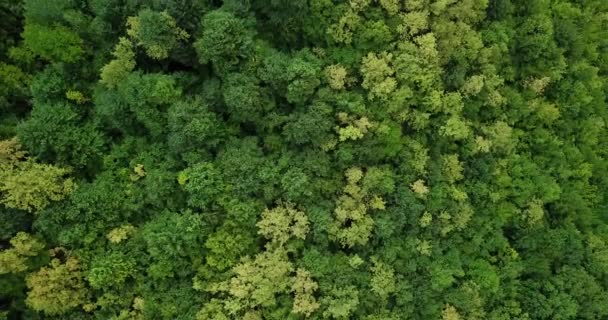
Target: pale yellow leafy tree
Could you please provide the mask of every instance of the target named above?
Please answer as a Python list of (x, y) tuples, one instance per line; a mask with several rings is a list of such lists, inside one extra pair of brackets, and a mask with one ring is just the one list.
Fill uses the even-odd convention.
[(537, 114), (539, 119), (543, 122), (547, 124), (551, 124), (560, 117), (560, 113), (559, 109), (555, 104), (550, 102), (543, 99), (535, 99), (528, 102), (529, 107)]
[(27, 258), (19, 255), (16, 251), (11, 249), (7, 249), (0, 252), (0, 275), (4, 274), (13, 273), (19, 273), (28, 270)]
[(283, 246), (287, 241), (293, 237), (301, 239), (304, 239), (308, 231), (309, 227), (308, 219), (305, 213), (297, 210), (290, 204), (282, 204), (272, 209), (266, 209), (262, 214), (261, 220), (257, 224), (259, 229), (258, 233), (271, 240), (271, 245), (276, 246)]
[(459, 314), (456, 309), (456, 308), (451, 305), (447, 304), (444, 308), (442, 312), (442, 320), (459, 320), (461, 319)]
[(484, 128), (485, 133), (490, 137), (490, 141), (492, 142), (492, 146), (495, 150), (505, 152), (509, 152), (514, 149), (517, 143), (512, 127), (504, 121), (497, 121), (492, 125), (488, 127)]
[(108, 240), (112, 243), (117, 244), (129, 238), (129, 236), (133, 234), (136, 228), (131, 225), (128, 224), (112, 229), (106, 236)]
[(349, 4), (352, 9), (357, 12), (359, 12), (363, 10), (369, 6), (372, 1), (373, 0), (349, 0)]
[(424, 228), (428, 226), (432, 223), (433, 217), (428, 211), (425, 211), (419, 220), (419, 225)]
[(356, 245), (365, 245), (368, 241), (371, 235), (374, 225), (374, 221), (369, 214), (369, 209), (384, 210), (384, 201), (379, 195), (370, 194), (361, 188), (360, 182), (364, 176), (364, 174), (361, 168), (354, 167), (347, 170), (345, 174), (347, 180), (347, 184), (343, 190), (343, 194), (338, 198), (334, 212), (334, 218), (329, 229), (330, 237), (345, 247), (352, 247)]
[(27, 305), (33, 309), (44, 313), (48, 315), (58, 315), (82, 305), (85, 303), (87, 292), (83, 279), (83, 274), (79, 261), (72, 257), (68, 257), (64, 264), (57, 259), (53, 259), (48, 267), (43, 267), (38, 271), (29, 275), (26, 279), (28, 289), (26, 301)]
[(246, 311), (251, 310), (257, 307), (270, 307), (276, 305), (276, 295), (287, 292), (290, 284), (290, 274), (293, 270), (293, 265), (288, 259), (286, 251), (280, 247), (271, 251), (265, 251), (257, 255), (254, 259), (246, 258), (232, 270), (236, 275), (227, 281), (212, 285), (208, 290), (212, 292), (226, 292), (231, 296), (224, 301), (224, 307), (229, 314), (236, 315)]
[(83, 104), (89, 101), (89, 98), (85, 97), (85, 95), (81, 92), (77, 90), (68, 90), (66, 93), (66, 97), (67, 99), (75, 102), (78, 104)]
[(416, 195), (418, 197), (422, 198), (426, 197), (429, 191), (429, 188), (425, 185), (425, 181), (421, 179), (418, 179), (410, 185), (411, 189)]
[(453, 221), (454, 225), (457, 230), (461, 230), (463, 229), (467, 226), (471, 219), (474, 213), (473, 207), (467, 202), (465, 202), (458, 205), (457, 210), (454, 216)]
[(331, 65), (325, 68), (325, 75), (330, 87), (335, 90), (341, 90), (345, 88), (345, 84), (346, 80), (348, 74), (346, 68), (340, 65)]
[(0, 202), (9, 207), (29, 211), (39, 210), (44, 208), (52, 201), (57, 201), (61, 200), (74, 189), (75, 185), (71, 179), (63, 179), (71, 171), (62, 168), (30, 162), (29, 164), (21, 165), (19, 169), (11, 172), (7, 175), (1, 174), (2, 183), (0, 190), (4, 195), (3, 199)]
[(21, 150), (21, 147), (16, 138), (8, 140), (0, 140), (0, 165), (4, 166), (15, 165), (20, 161), (26, 159), (26, 152)]
[(349, 264), (352, 268), (356, 269), (364, 263), (364, 261), (359, 255), (355, 254), (355, 255), (349, 258)]
[(31, 212), (37, 210), (43, 209), (53, 201), (58, 201), (64, 199), (66, 195), (72, 192), (75, 188), (75, 184), (72, 179), (65, 178), (71, 170), (50, 165), (36, 163), (25, 155), (25, 152), (21, 151), (17, 140), (0, 141), (0, 202), (6, 206), (12, 208), (24, 210)]
[(144, 299), (140, 297), (135, 297), (130, 310), (122, 310), (119, 315), (112, 320), (145, 320), (143, 312), (144, 308)]
[(314, 292), (318, 289), (318, 285), (312, 278), (310, 272), (300, 268), (296, 272), (292, 286), (292, 290), (294, 293), (293, 313), (302, 314), (308, 317), (312, 313), (319, 308), (319, 304), (314, 296)]
[(417, 241), (416, 250), (421, 254), (426, 256), (430, 256), (432, 252), (432, 244), (427, 240), (421, 240), (417, 239)]
[(409, 145), (412, 150), (413, 155), (410, 159), (406, 159), (414, 171), (419, 174), (426, 174), (427, 170), (426, 171), (427, 164), (430, 158), (428, 154), (428, 149), (421, 143), (415, 140), (409, 141)]
[(480, 93), (483, 88), (484, 84), (484, 76), (482, 75), (474, 75), (469, 78), (465, 83), (461, 89), (462, 93), (467, 96), (474, 96)]
[(394, 71), (390, 65), (390, 64), (393, 57), (391, 53), (384, 52), (380, 54), (370, 52), (368, 55), (363, 58), (361, 68), (360, 70), (363, 78), (362, 87), (368, 90), (368, 95), (370, 99), (378, 98), (385, 99), (397, 88), (397, 80), (393, 77)]
[(148, 56), (154, 59), (159, 60), (167, 58), (170, 52), (179, 42), (189, 38), (189, 34), (177, 25), (176, 21), (166, 12), (156, 12), (148, 9), (144, 9), (136, 16), (129, 17), (126, 24), (128, 37), (121, 37), (112, 54), (115, 57), (101, 69), (101, 78), (100, 82), (110, 88), (115, 88), (121, 80), (125, 79), (133, 70), (136, 64), (135, 59), (135, 47), (142, 47)]
[(458, 116), (452, 116), (446, 121), (445, 125), (440, 128), (440, 135), (448, 137), (454, 140), (463, 140), (467, 138), (470, 134), (471, 130), (468, 124), (462, 117)]
[(223, 299), (212, 299), (212, 303), (204, 307), (197, 315), (197, 319), (225, 319), (229, 316), (245, 319), (261, 319), (258, 309), (276, 306), (278, 296), (283, 294), (294, 293), (293, 312), (307, 316), (320, 307), (314, 296), (314, 292), (318, 287), (311, 274), (304, 269), (298, 268), (293, 276), (294, 268), (288, 257), (288, 250), (284, 245), (293, 238), (304, 239), (309, 229), (308, 218), (304, 212), (296, 210), (293, 205), (280, 203), (276, 208), (264, 210), (262, 217), (258, 223), (259, 233), (271, 241), (266, 246), (266, 250), (253, 257), (246, 257), (237, 265), (232, 268), (233, 277), (225, 281), (210, 284), (205, 290), (214, 293), (228, 295)]
[(17, 273), (25, 271), (29, 269), (28, 258), (38, 255), (44, 248), (44, 244), (34, 238), (30, 234), (23, 232), (19, 232), (10, 240), (11, 248), (0, 251), (0, 274), (13, 273)]
[(552, 79), (549, 77), (544, 76), (546, 77), (536, 78), (531, 78), (525, 81), (525, 83), (526, 87), (534, 92), (539, 96), (543, 94), (547, 86), (551, 83)]
[(343, 112), (339, 112), (337, 116), (341, 124), (340, 126), (336, 126), (335, 130), (336, 130), (339, 136), (339, 141), (353, 140), (357, 140), (363, 138), (365, 134), (369, 132), (370, 129), (374, 127), (374, 123), (370, 122), (368, 118), (364, 116), (358, 119)]
[(355, 286), (345, 286), (347, 287), (339, 288), (335, 287), (325, 296), (321, 300), (321, 304), (325, 306), (325, 310), (323, 313), (324, 318), (339, 319), (349, 319), (350, 315), (354, 312), (359, 304), (359, 292)]
[(410, 11), (419, 10), (423, 9), (428, 6), (428, 0), (411, 0), (407, 1), (404, 1), (406, 10)]
[(478, 152), (485, 153), (489, 152), (491, 147), (492, 147), (492, 142), (489, 140), (481, 136), (477, 136), (475, 139), (474, 152), (476, 153)]
[(542, 200), (537, 199), (533, 199), (528, 202), (527, 207), (525, 211), (525, 218), (530, 225), (536, 224), (537, 223), (542, 220), (543, 216), (544, 218), (544, 213), (543, 204)]
[(224, 309), (224, 305), (222, 300), (213, 298), (211, 300), (204, 304), (203, 308), (197, 313), (196, 320), (230, 320), (230, 318), (226, 315), (226, 311)]
[(427, 63), (438, 64), (439, 62), (439, 52), (437, 48), (437, 39), (434, 33), (430, 32), (419, 36), (414, 39), (414, 41), (418, 46), (418, 50), (420, 57), (424, 58)]

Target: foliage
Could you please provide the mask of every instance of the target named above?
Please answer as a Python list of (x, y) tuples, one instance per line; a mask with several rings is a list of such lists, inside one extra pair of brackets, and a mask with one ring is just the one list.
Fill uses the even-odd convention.
[(351, 319), (374, 320), (421, 319), (608, 319), (608, 145), (606, 99), (608, 91), (608, 2), (561, 0), (269, 0), (86, 0), (17, 0), (0, 2), (0, 319)]
[(44, 248), (44, 244), (25, 232), (18, 232), (10, 241), (12, 248), (0, 251), (0, 274), (13, 273), (19, 273), (27, 270), (31, 267), (28, 262), (28, 258), (37, 256)]
[(85, 303), (87, 291), (84, 284), (81, 266), (76, 258), (69, 258), (63, 263), (58, 259), (53, 259), (48, 267), (44, 267), (28, 276), (27, 281), (27, 285), (29, 289), (26, 303), (35, 310), (44, 312), (45, 314), (52, 315), (62, 314)]
[(258, 223), (259, 233), (271, 241), (269, 245), (276, 246), (282, 246), (292, 237), (304, 239), (308, 231), (308, 220), (305, 213), (296, 210), (288, 204), (288, 205), (275, 208), (271, 210), (265, 210), (262, 214), (261, 219)]
[(201, 28), (202, 32), (194, 43), (194, 47), (197, 51), (200, 63), (213, 63), (214, 67), (220, 72), (231, 68), (241, 60), (247, 58), (253, 46), (253, 41), (251, 35), (242, 19), (227, 11), (219, 10), (214, 10), (203, 17), (201, 24)]
[(16, 139), (0, 141), (0, 179), (2, 182), (0, 185), (1, 203), (10, 208), (19, 209), (29, 211), (40, 210), (46, 207), (53, 201), (58, 201), (63, 199), (74, 190), (75, 185), (73, 180), (65, 177), (70, 171), (70, 170), (49, 165), (41, 164), (35, 162), (30, 158), (26, 157)]
[(127, 21), (128, 30), (127, 34), (137, 41), (137, 44), (143, 46), (150, 57), (158, 60), (167, 58), (170, 50), (174, 48), (179, 40), (186, 40), (189, 36), (187, 32), (177, 26), (176, 21), (166, 12), (159, 13), (148, 9), (144, 9), (135, 17), (130, 17)]
[(25, 45), (35, 54), (46, 60), (57, 62), (63, 62), (72, 63), (82, 58), (84, 54), (83, 41), (78, 35), (66, 27), (59, 25), (48, 27), (35, 24), (27, 24), (24, 29), (23, 36)]

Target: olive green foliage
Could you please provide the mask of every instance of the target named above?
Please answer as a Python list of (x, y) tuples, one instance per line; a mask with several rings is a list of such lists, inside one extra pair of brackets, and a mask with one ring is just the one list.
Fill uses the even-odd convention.
[(44, 244), (31, 236), (31, 235), (24, 232), (19, 232), (10, 240), (11, 248), (0, 251), (0, 274), (24, 272), (30, 268), (29, 262), (29, 258), (37, 256), (44, 248)]
[(127, 21), (128, 30), (127, 32), (137, 43), (145, 48), (147, 55), (154, 59), (163, 59), (167, 58), (171, 49), (176, 46), (178, 41), (187, 39), (189, 36), (185, 31), (177, 26), (175, 20), (166, 12), (158, 13), (148, 9), (144, 9), (135, 17), (130, 17)]
[(608, 319), (608, 1), (528, 0), (0, 0), (0, 319), (115, 319), (282, 320), (315, 319), (407, 320)]
[(69, 258), (63, 263), (56, 258), (51, 261), (50, 266), (44, 267), (27, 277), (27, 285), (29, 289), (26, 302), (33, 309), (49, 315), (55, 315), (60, 314), (84, 304), (87, 292), (83, 278), (81, 267), (78, 261), (74, 258)]
[(280, 207), (270, 210), (266, 210), (262, 213), (261, 220), (257, 225), (259, 229), (259, 233), (266, 238), (271, 240), (270, 245), (277, 246), (282, 246), (292, 237), (304, 239), (308, 231), (308, 219), (304, 213), (293, 208), (289, 205), (284, 207)]
[(100, 78), (100, 82), (111, 88), (116, 87), (121, 80), (124, 80), (135, 67), (135, 56), (133, 44), (128, 38), (121, 37), (116, 45), (112, 54), (115, 59), (111, 61), (101, 69)]
[(70, 172), (70, 170), (49, 165), (37, 163), (23, 152), (16, 139), (0, 141), (0, 182), (0, 203), (10, 208), (19, 209), (29, 211), (40, 210), (47, 206), (53, 201), (58, 201), (64, 199), (66, 195), (73, 191), (75, 187), (75, 182), (71, 179), (66, 177)]

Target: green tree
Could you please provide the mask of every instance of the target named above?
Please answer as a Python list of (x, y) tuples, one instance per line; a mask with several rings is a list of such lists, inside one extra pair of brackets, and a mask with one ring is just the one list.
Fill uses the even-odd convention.
[(22, 36), (24, 40), (24, 44), (35, 54), (46, 60), (53, 62), (60, 62), (73, 63), (83, 58), (85, 53), (83, 40), (75, 33), (69, 29), (60, 25), (56, 25), (50, 27), (34, 24), (27, 24), (24, 29)]
[(192, 166), (181, 172), (178, 177), (178, 181), (190, 195), (188, 202), (191, 206), (203, 208), (209, 208), (226, 189), (226, 187), (220, 172), (213, 163), (207, 163), (203, 162)]
[(381, 262), (376, 259), (372, 259), (373, 266), (371, 267), (372, 277), (370, 282), (372, 291), (384, 300), (386, 300), (390, 294), (391, 294), (396, 290), (395, 285), (395, 277), (394, 270), (389, 266)]
[(84, 168), (99, 161), (105, 140), (103, 136), (92, 123), (80, 124), (83, 118), (75, 107), (68, 104), (62, 103), (60, 104), (44, 104), (34, 106), (30, 118), (17, 127), (17, 135), (19, 140), (31, 155), (41, 160), (50, 161), (76, 168)]
[(295, 57), (291, 59), (286, 70), (286, 75), (288, 83), (286, 97), (289, 102), (294, 103), (304, 103), (312, 96), (315, 90), (320, 84), (321, 71), (320, 62), (316, 57), (306, 50), (297, 53)]
[(93, 261), (86, 277), (87, 280), (92, 287), (99, 289), (113, 287), (111, 286), (120, 287), (125, 282), (127, 278), (135, 274), (135, 262), (133, 258), (126, 257), (124, 254), (117, 252), (106, 256), (96, 257)]
[(169, 212), (163, 212), (147, 223), (142, 230), (142, 235), (146, 245), (146, 249), (152, 260), (148, 270), (151, 277), (158, 278), (171, 277), (175, 275), (184, 275), (193, 272), (189, 265), (201, 265), (203, 256), (200, 254), (200, 250), (204, 245), (204, 239), (203, 234), (204, 226), (199, 215), (187, 211), (180, 214)]
[(244, 121), (257, 118), (265, 111), (273, 109), (273, 101), (269, 99), (263, 88), (259, 84), (258, 80), (254, 77), (239, 73), (232, 73), (227, 75), (223, 84), (223, 98), (230, 114), (233, 118), (239, 121)]
[(229, 12), (221, 10), (215, 10), (206, 14), (203, 18), (201, 24), (201, 28), (202, 32), (194, 43), (194, 47), (198, 54), (200, 62), (204, 64), (211, 62), (216, 70), (221, 74), (230, 69), (250, 55), (253, 48), (253, 41), (251, 31), (248, 30), (243, 20)]
[(168, 112), (168, 140), (169, 146), (175, 154), (180, 154), (190, 152), (195, 152), (205, 147), (209, 148), (217, 146), (221, 142), (225, 135), (227, 130), (227, 124), (223, 123), (219, 115), (210, 110), (210, 107), (201, 99), (197, 99), (192, 101), (178, 101), (170, 106)]

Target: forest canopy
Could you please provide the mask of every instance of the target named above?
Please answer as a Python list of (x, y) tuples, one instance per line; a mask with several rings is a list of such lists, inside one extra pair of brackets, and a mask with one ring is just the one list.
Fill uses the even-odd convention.
[(608, 319), (608, 0), (17, 0), (0, 2), (0, 319), (111, 319), (276, 320), (319, 319), (411, 320)]

